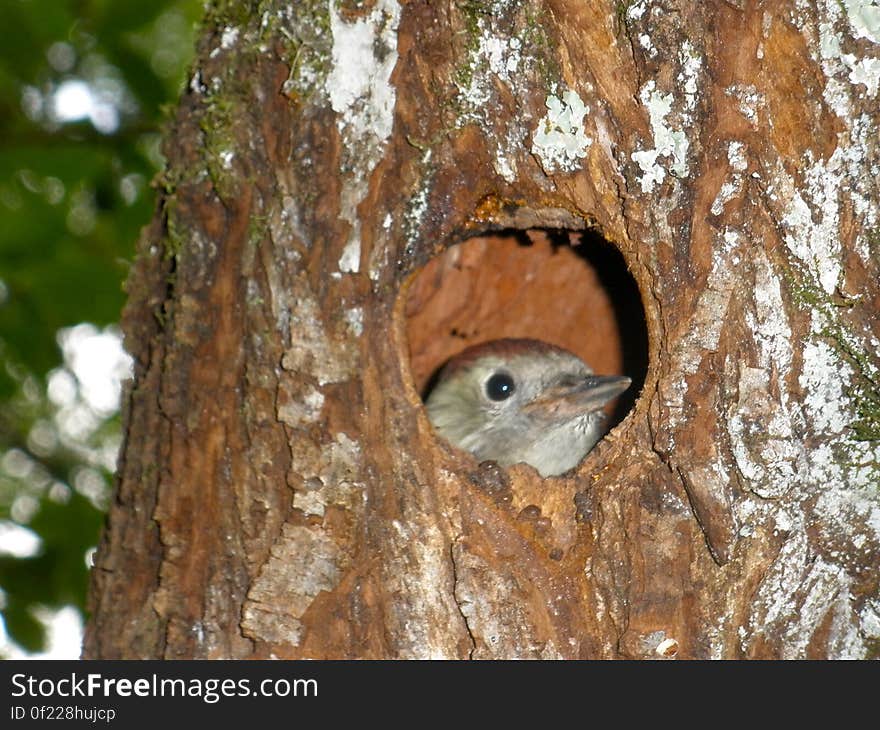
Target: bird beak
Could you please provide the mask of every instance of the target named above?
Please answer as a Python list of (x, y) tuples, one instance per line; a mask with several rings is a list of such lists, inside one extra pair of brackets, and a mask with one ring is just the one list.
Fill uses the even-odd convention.
[(590, 375), (573, 384), (556, 386), (525, 406), (523, 410), (536, 411), (554, 419), (564, 419), (600, 410), (608, 402), (625, 391), (631, 384), (631, 378), (624, 376), (610, 376)]

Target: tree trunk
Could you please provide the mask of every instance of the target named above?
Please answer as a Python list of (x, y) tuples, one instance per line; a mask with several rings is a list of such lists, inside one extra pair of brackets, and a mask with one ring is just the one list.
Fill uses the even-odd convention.
[[(880, 645), (880, 404), (877, 146), (880, 23), (865, 0), (754, 2), (467, 1), (261, 2), (249, 10), (218, 0), (208, 14), (193, 75), (167, 139), (160, 207), (131, 273), (124, 329), (137, 369), (128, 399), (117, 494), (96, 560), (86, 657), (367, 658), (804, 658), (876, 656)], [(504, 470), (458, 451), (434, 435), (419, 397), (433, 370), (464, 344), (508, 335), (537, 336), (572, 348), (604, 372), (627, 372), (638, 382), (626, 416), (573, 473), (546, 479), (524, 464)], [(620, 254), (624, 258), (612, 282), (602, 261)]]

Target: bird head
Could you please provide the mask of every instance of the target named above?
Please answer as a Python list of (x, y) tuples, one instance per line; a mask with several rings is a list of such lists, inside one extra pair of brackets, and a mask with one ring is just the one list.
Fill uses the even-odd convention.
[(596, 375), (581, 359), (565, 349), (534, 339), (500, 339), (472, 346), (450, 360), (441, 371), (426, 401), (429, 418), (437, 431), (454, 445), (472, 453), (481, 461), (492, 460), (503, 466), (524, 462), (536, 468), (542, 476), (560, 474), (576, 466), (593, 447), (604, 432), (604, 405), (627, 389), (632, 382), (629, 377)]

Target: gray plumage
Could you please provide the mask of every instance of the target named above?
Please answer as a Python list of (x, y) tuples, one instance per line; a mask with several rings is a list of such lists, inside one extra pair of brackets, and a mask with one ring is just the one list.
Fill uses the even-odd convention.
[(472, 346), (451, 360), (442, 370), (426, 401), (429, 418), (437, 431), (454, 445), (472, 453), (481, 461), (491, 460), (505, 466), (521, 462), (530, 464), (543, 476), (557, 475), (576, 467), (604, 433), (603, 405), (630, 387), (630, 378), (620, 376), (596, 376), (582, 360), (567, 350), (533, 339), (501, 339)]

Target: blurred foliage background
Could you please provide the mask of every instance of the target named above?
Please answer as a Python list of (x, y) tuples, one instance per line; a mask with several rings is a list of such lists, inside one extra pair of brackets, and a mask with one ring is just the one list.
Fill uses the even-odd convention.
[(119, 392), (130, 366), (115, 325), (124, 302), (123, 284), (139, 232), (153, 213), (154, 194), (149, 182), (164, 163), (158, 148), (164, 107), (175, 102), (183, 86), (203, 5), (199, 0), (0, 0), (0, 379), (0, 610), (6, 634), (0, 633), (0, 657), (45, 651), (50, 628), (60, 625), (63, 636), (55, 638), (78, 653), (91, 553), (99, 537), (120, 441)]

